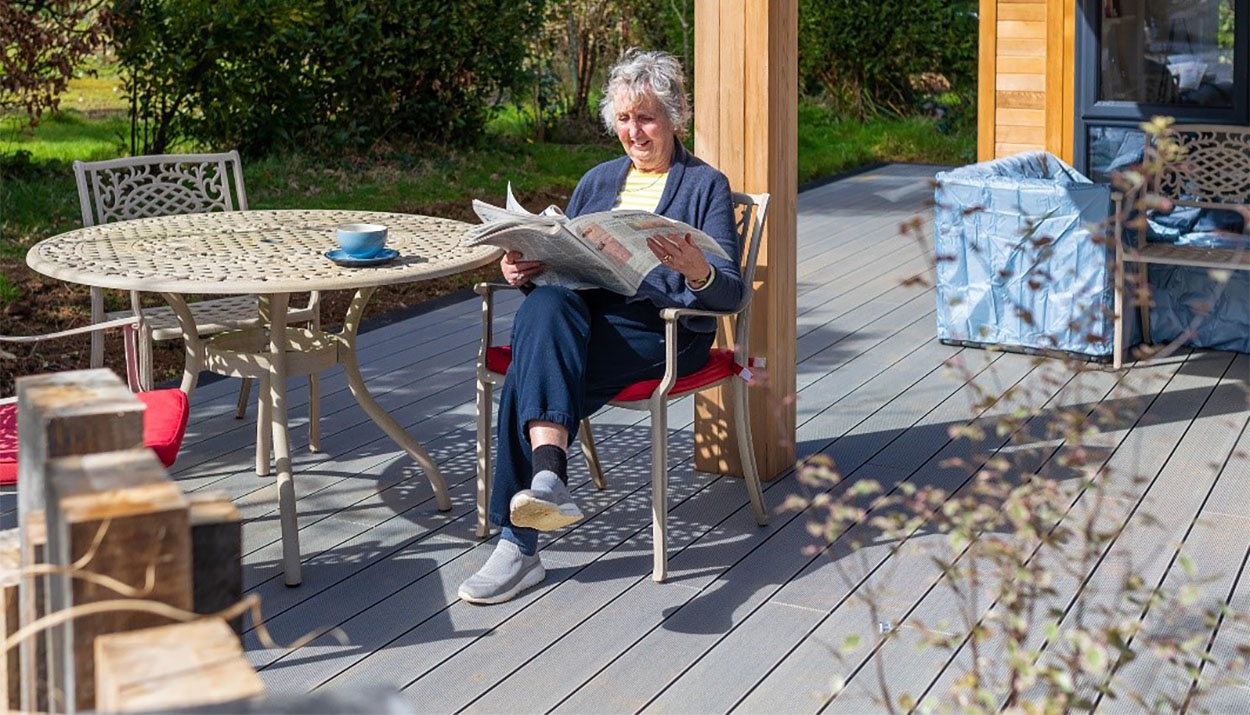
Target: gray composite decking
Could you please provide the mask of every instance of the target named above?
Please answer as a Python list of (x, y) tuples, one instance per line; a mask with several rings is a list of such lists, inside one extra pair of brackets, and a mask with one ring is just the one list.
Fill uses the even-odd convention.
[[(609, 487), (596, 492), (581, 459), (571, 459), (571, 483), (588, 519), (540, 542), (548, 580), (511, 603), (482, 608), (457, 601), (456, 586), (484, 562), (495, 542), (474, 539), (474, 374), (479, 304), (467, 299), (361, 335), (361, 363), (374, 396), (440, 461), (452, 490), (453, 509), (440, 514), (420, 470), (354, 405), (340, 371), (322, 377), (322, 454), (306, 450), (307, 385), (292, 380), (291, 409), (304, 581), (297, 589), (282, 586), (276, 501), (272, 482), (253, 473), (254, 418), (233, 420), (234, 380), (205, 385), (196, 393), (188, 436), (173, 474), (187, 490), (228, 490), (245, 516), (246, 585), (262, 597), (268, 628), (281, 643), (321, 627), (338, 627), (343, 643), (328, 635), (295, 652), (265, 649), (251, 630), (245, 641), (251, 658), (272, 693), (383, 684), (394, 686), (421, 712), (803, 712), (872, 710), (877, 661), (883, 664), (893, 691), (941, 696), (966, 665), (970, 653), (914, 648), (923, 627), (955, 619), (955, 605), (924, 545), (943, 536), (918, 532), (905, 548), (878, 540), (853, 557), (840, 548), (812, 555), (805, 517), (775, 510), (768, 527), (756, 528), (741, 481), (693, 472), (691, 461), (693, 406), (688, 398), (670, 408), (670, 581), (650, 581), (649, 448), (644, 414), (608, 408), (593, 420)], [(972, 472), (946, 460), (972, 454), (967, 444), (950, 439), (950, 426), (993, 419), (1004, 407), (975, 408), (972, 388), (943, 361), (962, 359), (984, 384), (1028, 390), (1042, 411), (1024, 429), (1037, 437), (1036, 467), (1061, 458), (1067, 447), (1042, 436), (1048, 406), (1114, 404), (1125, 418), (1092, 438), (1126, 491), (1138, 495), (1106, 506), (1106, 519), (1129, 525), (1093, 574), (1058, 574), (1053, 606), (1068, 610), (1076, 593), (1103, 599), (1127, 559), (1149, 579), (1172, 588), (1200, 581), (1204, 600), (1250, 607), (1250, 577), (1245, 568), (1250, 540), (1250, 436), (1246, 435), (1248, 356), (1201, 350), (1134, 367), (1123, 381), (1107, 370), (1056, 382), (1030, 357), (943, 346), (935, 340), (933, 292), (903, 280), (927, 268), (926, 249), (898, 235), (901, 220), (928, 214), (930, 167), (890, 165), (803, 192), (798, 199), (798, 455), (827, 453), (849, 477), (957, 488)], [(841, 663), (829, 651), (854, 633), (875, 644), (876, 625), (855, 593), (884, 593), (879, 619), (892, 622), (898, 635), (878, 650), (865, 646)], [(1212, 630), (1210, 647), (1218, 656), (1250, 641), (1250, 630), (1238, 626)], [(1158, 662), (1146, 657), (1129, 665), (1127, 679), (1164, 690), (1178, 685), (1158, 679)], [(802, 487), (792, 474), (766, 485), (765, 499), (773, 511)], [(1205, 703), (1216, 711), (1246, 704), (1250, 689), (1228, 690)], [(502, 335), (520, 296), (504, 293), (497, 312)], [(1182, 542), (1197, 574), (1186, 577), (1174, 556)], [(979, 449), (992, 451), (1007, 440), (990, 435)], [(846, 679), (846, 690), (831, 698), (833, 677)], [(1107, 710), (1132, 709), (1120, 701), (1105, 701)], [(1147, 513), (1167, 518), (1146, 525)]]

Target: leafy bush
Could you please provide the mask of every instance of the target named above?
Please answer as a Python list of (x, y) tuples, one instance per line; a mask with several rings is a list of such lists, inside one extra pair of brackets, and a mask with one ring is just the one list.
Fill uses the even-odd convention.
[(103, 0), (6, 0), (0, 3), (0, 66), (0, 109), (19, 108), (25, 112), (29, 123), (34, 124), (45, 110), (56, 110), (60, 98), (74, 72), (99, 45), (103, 37), (102, 27), (95, 20)]
[(299, 147), (326, 151), (367, 146), (383, 139), (402, 138), (461, 141), (474, 138), (483, 127), (490, 102), (501, 92), (524, 82), (525, 41), (541, 19), (543, 0), (466, 0), (450, 3), (433, 0), (117, 0), (112, 21), (116, 49), (132, 107), (134, 151), (162, 152), (183, 137), (218, 147), (235, 147), (252, 156), (278, 148)]
[(924, 99), (924, 75), (942, 75), (967, 108), (974, 106), (977, 63), (978, 21), (973, 0), (801, 0), (799, 12), (800, 81), (802, 90), (811, 96), (824, 95), (837, 111), (863, 118), (883, 111), (901, 115), (913, 113)]

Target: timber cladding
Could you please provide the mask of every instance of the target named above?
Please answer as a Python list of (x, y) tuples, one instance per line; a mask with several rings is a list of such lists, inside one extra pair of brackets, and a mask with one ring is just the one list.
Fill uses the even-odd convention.
[(1076, 0), (980, 0), (980, 15), (978, 125), (978, 159), (985, 160), (1033, 150), (1048, 150), (1071, 162), (1075, 76), (1074, 69)]

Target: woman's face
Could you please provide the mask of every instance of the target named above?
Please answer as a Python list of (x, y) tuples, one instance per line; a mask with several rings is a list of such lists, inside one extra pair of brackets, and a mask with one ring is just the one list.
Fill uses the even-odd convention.
[(618, 93), (614, 99), (616, 114), (615, 122), (616, 132), (624, 150), (638, 170), (650, 172), (661, 172), (667, 170), (671, 162), (675, 138), (672, 125), (663, 107), (652, 91), (646, 90), (637, 101), (632, 103), (627, 93)]

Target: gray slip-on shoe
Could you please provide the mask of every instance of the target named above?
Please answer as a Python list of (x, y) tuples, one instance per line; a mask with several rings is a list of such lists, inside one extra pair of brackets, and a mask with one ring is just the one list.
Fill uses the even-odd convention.
[(524, 555), (515, 543), (501, 539), (493, 552), (481, 569), (462, 583), (458, 591), (459, 598), (467, 602), (478, 604), (495, 604), (510, 600), (522, 592), (542, 582), (545, 577), (545, 570), (538, 555)]
[(569, 525), (582, 519), (584, 515), (573, 499), (566, 485), (558, 479), (554, 473), (545, 471), (535, 476), (531, 488), (521, 491), (514, 495), (510, 502), (510, 521), (513, 526), (532, 528), (541, 531), (552, 531)]

